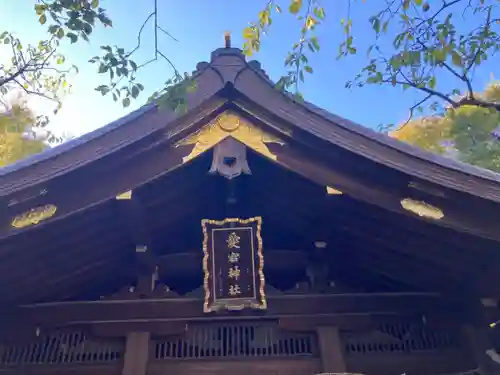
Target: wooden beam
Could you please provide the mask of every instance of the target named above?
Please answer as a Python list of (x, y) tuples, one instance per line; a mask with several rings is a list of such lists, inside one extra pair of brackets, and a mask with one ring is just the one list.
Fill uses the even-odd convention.
[(491, 348), (487, 342), (487, 337), (484, 331), (484, 328), (475, 327), (471, 325), (467, 325), (463, 327), (462, 332), (467, 341), (468, 345), (473, 356), (477, 364), (481, 375), (494, 375), (498, 373), (493, 370), (493, 368), (495, 365), (491, 359), (487, 356), (486, 351)]
[(146, 217), (139, 197), (136, 193), (136, 196), (126, 200), (118, 200), (115, 202), (118, 210), (118, 215), (124, 219), (126, 229), (135, 245), (136, 271), (135, 269), (137, 280), (136, 291), (137, 293), (146, 295), (153, 291), (156, 283), (156, 271), (155, 273), (156, 263), (152, 251), (152, 242), (149, 234), (149, 230), (146, 225)]
[(314, 158), (310, 153), (306, 153), (292, 146), (284, 147), (269, 145), (270, 149), (277, 157), (277, 163), (323, 186), (335, 186), (351, 197), (358, 199), (367, 203), (376, 205), (390, 211), (403, 215), (434, 223), (436, 225), (451, 228), (460, 232), (468, 233), (500, 242), (500, 223), (482, 217), (470, 217), (470, 213), (465, 213), (452, 207), (445, 209), (445, 216), (440, 220), (429, 220), (418, 218), (401, 207), (400, 200), (406, 197), (402, 194), (398, 196), (378, 188), (374, 185), (367, 185), (358, 177), (350, 176), (345, 173), (326, 165), (324, 160)]
[(323, 370), (324, 373), (344, 373), (347, 371), (346, 364), (343, 353), (343, 350), (338, 327), (330, 326), (319, 326), (317, 329), (318, 340)]
[(146, 375), (149, 356), (150, 336), (149, 332), (129, 332), (126, 338), (126, 344), (123, 364), (122, 375)]
[[(105, 301), (83, 302), (71, 302), (30, 305), (7, 311), (0, 321), (8, 326), (14, 321), (35, 324), (42, 326), (59, 326), (81, 324), (89, 324), (95, 322), (128, 322), (152, 320), (161, 320), (165, 321), (183, 319), (212, 319), (219, 316), (223, 318), (229, 316), (225, 314), (214, 315), (202, 313), (202, 301), (197, 299), (181, 298), (173, 298), (161, 300)], [(446, 313), (448, 318), (452, 320), (461, 316), (463, 309), (455, 308), (457, 304), (436, 294), (402, 293), (395, 294), (358, 294), (316, 295), (311, 296), (295, 295), (269, 296), (269, 309), (262, 312), (247, 312), (243, 315), (250, 317), (279, 317), (299, 315), (339, 314), (401, 313), (408, 314), (418, 312), (424, 314)]]

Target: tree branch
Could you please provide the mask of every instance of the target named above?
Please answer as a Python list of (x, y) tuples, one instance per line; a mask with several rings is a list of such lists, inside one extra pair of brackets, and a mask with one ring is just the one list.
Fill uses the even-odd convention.
[(400, 128), (401, 128), (408, 124), (413, 117), (414, 110), (430, 99), (433, 95), (432, 94), (428, 94), (425, 98), (418, 102), (409, 109), (409, 115), (406, 121), (402, 124)]
[(138, 33), (137, 38), (137, 44), (135, 48), (130, 51), (127, 55), (127, 57), (129, 57), (139, 49), (141, 44), (141, 38), (144, 28), (147, 23), (155, 14), (155, 12), (151, 12), (153, 13), (150, 13), (141, 26)]
[(497, 109), (495, 110), (500, 111), (500, 103), (496, 102), (490, 102), (479, 99), (473, 98), (469, 98), (465, 97), (454, 103), (456, 103), (454, 107), (456, 107), (455, 108), (466, 105), (471, 105), (483, 108)]

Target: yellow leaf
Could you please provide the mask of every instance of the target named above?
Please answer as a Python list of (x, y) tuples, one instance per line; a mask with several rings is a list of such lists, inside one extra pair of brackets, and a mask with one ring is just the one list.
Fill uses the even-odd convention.
[(290, 13), (294, 14), (298, 14), (301, 11), (303, 3), (302, 0), (291, 0), (291, 2), (289, 8)]
[(311, 29), (317, 22), (313, 17), (309, 16), (308, 15), (306, 22), (306, 27), (307, 29)]

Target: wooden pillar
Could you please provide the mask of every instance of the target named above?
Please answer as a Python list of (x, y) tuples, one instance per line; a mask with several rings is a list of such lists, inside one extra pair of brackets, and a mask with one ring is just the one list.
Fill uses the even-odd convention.
[(124, 363), (122, 371), (122, 375), (146, 375), (147, 367), (149, 355), (150, 332), (131, 332), (127, 334), (124, 359)]
[(318, 342), (321, 358), (323, 372), (340, 373), (346, 372), (346, 366), (343, 354), (343, 350), (338, 328), (331, 326), (321, 326), (317, 328)]
[(471, 325), (468, 325), (463, 328), (463, 333), (467, 340), (472, 354), (478, 366), (481, 375), (492, 375), (497, 374), (493, 369), (494, 364), (490, 357), (485, 353), (489, 348), (486, 332), (482, 329)]

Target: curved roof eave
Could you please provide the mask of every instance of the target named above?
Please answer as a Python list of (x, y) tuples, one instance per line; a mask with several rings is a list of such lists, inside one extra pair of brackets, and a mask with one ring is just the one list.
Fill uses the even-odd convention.
[(147, 104), (116, 120), (106, 125), (95, 130), (51, 148), (46, 149), (40, 153), (31, 156), (4, 167), (0, 168), (0, 177), (5, 175), (33, 165), (61, 155), (70, 151), (77, 147), (87, 143), (113, 131), (125, 124), (135, 120), (156, 107), (156, 104)]
[[(273, 83), (257, 61), (247, 62), (240, 50), (233, 48), (226, 49), (222, 48), (213, 52), (211, 63), (200, 62), (192, 76), (202, 83), (194, 95), (196, 99), (190, 106), (190, 110), (195, 110), (201, 102), (214, 95), (223, 87), (229, 83), (244, 96), (301, 130), (325, 141), (347, 149), (364, 157), (417, 178), (423, 179), (442, 186), (454, 188), (475, 195), (500, 202), (500, 174), (422, 150), (343, 118), (307, 102), (298, 102), (289, 96), (276, 90)], [(125, 125), (136, 121), (143, 116), (149, 116), (152, 110), (156, 108), (156, 104), (149, 104), (97, 130), (9, 166), (0, 169), (0, 187), (11, 192), (16, 188), (3, 179), (9, 175), (9, 180), (15, 177), (19, 171), (34, 171), (50, 160), (55, 160), (71, 151), (81, 150), (81, 146), (94, 143), (98, 138), (107, 138), (109, 133), (129, 128)], [(175, 116), (165, 116), (161, 121), (164, 127), (171, 122)], [(141, 135), (134, 134), (135, 139), (123, 139), (121, 145), (136, 141)], [(113, 147), (102, 149), (97, 158), (111, 152)], [(475, 192), (478, 184), (487, 189), (481, 193)], [(427, 175), (430, 170), (435, 176)], [(77, 159), (73, 166), (79, 163)], [(447, 175), (440, 178), (440, 174)]]
[[(136, 142), (181, 118), (178, 113), (167, 109), (160, 112), (158, 104), (152, 103), (144, 106), (117, 120), (94, 131), (5, 167), (0, 169), (0, 195), (5, 196), (28, 187), (43, 180), (47, 180), (96, 160)], [(188, 95), (188, 112), (194, 111), (212, 98), (216, 97), (218, 92), (223, 89), (224, 83), (220, 76), (209, 63), (199, 63), (191, 76), (201, 85), (202, 89)], [(141, 122), (144, 126), (134, 129), (132, 125), (137, 122)], [(71, 160), (72, 155), (76, 157)]]
[[(462, 174), (464, 179), (469, 178), (478, 179), (488, 183), (492, 183), (499, 192), (498, 197), (500, 201), (500, 174), (472, 165), (418, 148), (366, 127), (341, 117), (306, 101), (301, 102), (293, 99), (291, 96), (278, 91), (273, 83), (257, 61), (249, 64), (250, 69), (261, 83), (266, 86), (271, 94), (266, 95), (250, 86), (249, 82), (236, 82), (235, 86), (238, 91), (257, 104), (261, 105), (280, 117), (301, 129), (313, 135), (328, 141), (334, 143), (335, 128), (331, 126), (336, 126), (370, 143), (383, 147), (392, 153), (392, 158), (395, 159), (401, 156), (406, 156), (417, 160), (424, 164), (430, 165)], [(324, 126), (316, 127), (310, 124), (305, 125), (300, 123), (296, 116), (290, 115), (290, 109), (294, 107), (302, 109), (320, 120), (323, 125), (330, 125), (328, 129)], [(287, 101), (287, 108), (273, 108), (270, 104), (272, 94), (275, 98), (279, 97), (283, 100), (282, 104)], [(397, 163), (384, 160), (383, 164), (394, 169)], [(369, 154), (375, 155), (375, 152), (364, 152), (360, 155), (365, 157)], [(415, 178), (423, 178), (416, 173)], [(381, 162), (380, 154), (376, 161)]]
[(357, 133), (363, 136), (379, 143), (383, 145), (413, 156), (427, 162), (440, 165), (445, 168), (453, 169), (457, 171), (465, 173), (475, 177), (479, 177), (500, 183), (500, 174), (474, 165), (465, 163), (458, 160), (446, 157), (442, 155), (433, 153), (398, 140), (383, 133), (378, 132), (354, 122), (336, 115), (321, 108), (309, 102), (304, 102), (302, 105), (312, 112), (346, 129)]

